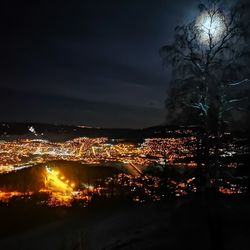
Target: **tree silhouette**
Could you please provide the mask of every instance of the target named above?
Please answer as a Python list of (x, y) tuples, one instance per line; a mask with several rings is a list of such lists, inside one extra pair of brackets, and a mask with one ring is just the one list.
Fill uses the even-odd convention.
[[(165, 66), (172, 65), (172, 77), (170, 94), (166, 102), (168, 113), (167, 121), (174, 120), (186, 123), (191, 121), (202, 125), (206, 132), (216, 134), (221, 133), (228, 122), (229, 115), (234, 110), (242, 111), (242, 106), (238, 103), (246, 102), (247, 96), (242, 95), (241, 86), (249, 84), (249, 69), (245, 66), (250, 54), (248, 43), (248, 37), (249, 17), (247, 13), (246, 5), (242, 4), (236, 5), (229, 9), (223, 7), (220, 1), (210, 1), (199, 5), (199, 14), (197, 18), (189, 23), (175, 28), (175, 35), (173, 43), (162, 47), (160, 51)], [(187, 115), (192, 116), (192, 119)]]
[[(229, 120), (231, 114), (236, 111), (242, 111), (243, 103), (247, 101), (247, 94), (242, 92), (243, 87), (249, 83), (249, 71), (248, 67), (250, 54), (249, 45), (249, 3), (242, 1), (232, 7), (228, 8), (220, 1), (210, 0), (199, 5), (199, 16), (189, 23), (175, 27), (175, 34), (173, 43), (165, 46), (161, 48), (160, 52), (163, 58), (164, 65), (168, 66), (172, 66), (172, 77), (170, 93), (166, 101), (166, 106), (168, 110), (167, 122), (178, 123), (199, 123), (205, 132), (198, 136), (199, 140), (197, 154), (198, 174), (198, 186), (200, 190), (205, 190), (210, 192), (200, 192), (205, 196), (206, 212), (208, 215), (208, 227), (210, 231), (212, 249), (223, 249), (222, 230), (222, 223), (220, 220), (220, 205), (215, 192), (217, 186), (210, 180), (218, 178), (219, 160), (219, 148), (220, 138)], [(211, 159), (210, 154), (211, 145), (210, 143), (211, 135), (216, 137), (214, 148), (215, 150), (214, 158)]]

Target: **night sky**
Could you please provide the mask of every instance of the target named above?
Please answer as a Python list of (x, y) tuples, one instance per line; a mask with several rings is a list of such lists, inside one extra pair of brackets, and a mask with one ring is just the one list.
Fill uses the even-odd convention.
[(164, 104), (170, 73), (162, 68), (162, 63), (159, 53), (159, 48), (172, 40), (173, 32), (176, 25), (188, 20), (199, 1), (193, 0), (118, 0), (93, 0), (85, 1), (78, 1), (19, 1), (19, 3), (8, 1), (2, 4), (1, 19), (1, 36), (0, 43), (1, 47), (0, 102), (1, 121), (22, 122), (38, 122), (58, 124), (69, 124), (86, 125), (100, 127), (120, 127), (141, 128), (165, 123), (165, 111)]

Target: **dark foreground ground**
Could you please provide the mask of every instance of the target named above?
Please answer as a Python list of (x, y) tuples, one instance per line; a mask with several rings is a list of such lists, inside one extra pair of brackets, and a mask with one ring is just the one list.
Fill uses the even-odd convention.
[(124, 250), (131, 249), (143, 250), (146, 249), (168, 249), (172, 250), (179, 249), (197, 249), (202, 250), (211, 249), (250, 250), (250, 203), (249, 198), (245, 197), (232, 198), (220, 197), (214, 199), (197, 196), (183, 198), (165, 201), (151, 204), (137, 205), (125, 202), (109, 202), (108, 204), (100, 201), (92, 204), (91, 208), (83, 209), (68, 210), (58, 209), (53, 211), (55, 220), (45, 218), (44, 213), (41, 220), (45, 221), (40, 226), (30, 223), (29, 213), (26, 210), (25, 219), (21, 211), (16, 211), (18, 218), (15, 224), (12, 220), (13, 228), (6, 224), (1, 224), (0, 249), (7, 250), (21, 249), (24, 250), (81, 250), (85, 249), (92, 250), (107, 249), (105, 250), (118, 249)]

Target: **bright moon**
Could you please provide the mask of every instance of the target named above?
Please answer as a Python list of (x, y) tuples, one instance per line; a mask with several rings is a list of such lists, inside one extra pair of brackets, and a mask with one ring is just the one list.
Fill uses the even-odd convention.
[(196, 26), (198, 29), (200, 42), (204, 44), (209, 44), (210, 39), (210, 37), (213, 44), (218, 42), (221, 38), (225, 32), (226, 28), (224, 17), (222, 14), (218, 13), (214, 13), (212, 14), (207, 11), (203, 11), (197, 18), (196, 21)]

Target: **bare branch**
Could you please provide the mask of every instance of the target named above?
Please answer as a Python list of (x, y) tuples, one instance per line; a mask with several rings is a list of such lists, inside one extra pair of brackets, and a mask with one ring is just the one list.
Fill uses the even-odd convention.
[(230, 107), (226, 109), (225, 109), (218, 113), (221, 115), (225, 113), (226, 112), (228, 112), (234, 109), (234, 107)]
[(200, 102), (201, 103), (197, 103), (191, 104), (188, 106), (201, 110), (204, 115), (205, 113), (206, 117), (207, 115), (208, 108), (206, 104), (205, 106), (204, 104)]
[(244, 80), (232, 83), (228, 84), (230, 86), (236, 86), (241, 85), (241, 84), (250, 82), (250, 80), (248, 79), (244, 79)]
[(234, 103), (243, 101), (248, 99), (248, 97), (243, 97), (245, 98), (236, 99), (232, 99), (227, 102), (229, 103)]

